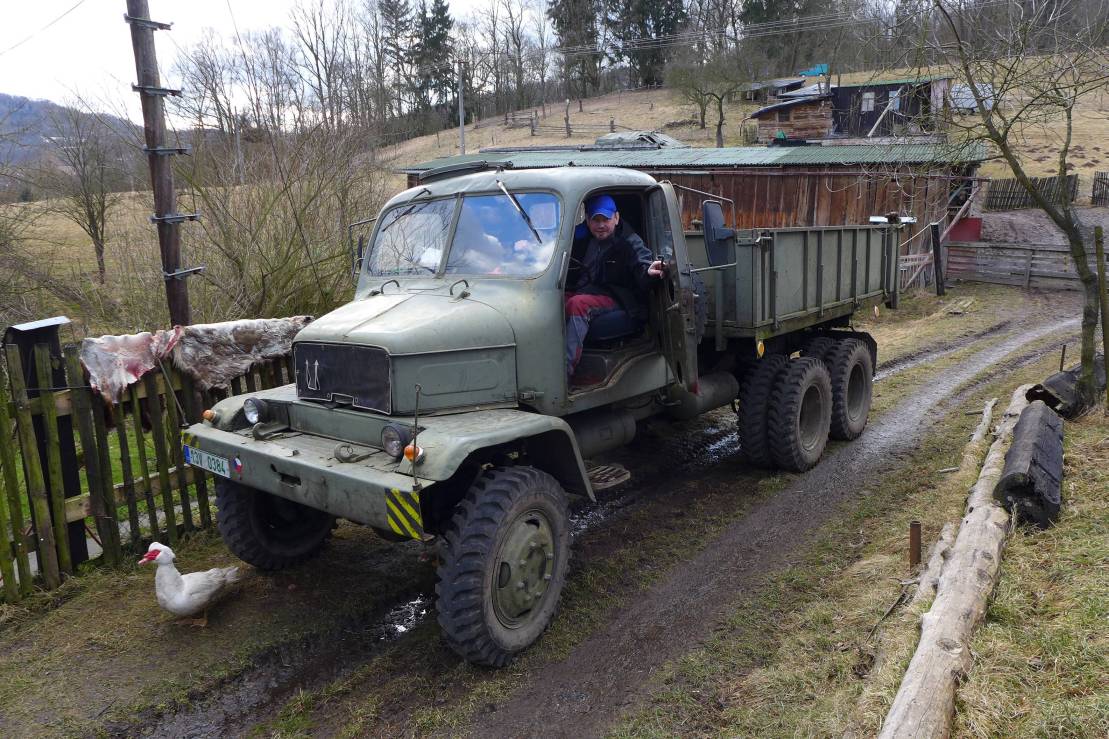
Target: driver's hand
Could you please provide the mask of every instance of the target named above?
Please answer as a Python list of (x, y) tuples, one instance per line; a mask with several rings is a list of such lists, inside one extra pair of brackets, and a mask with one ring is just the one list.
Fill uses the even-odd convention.
[(652, 277), (661, 278), (665, 271), (665, 264), (660, 260), (656, 260), (649, 265), (647, 272), (648, 275)]

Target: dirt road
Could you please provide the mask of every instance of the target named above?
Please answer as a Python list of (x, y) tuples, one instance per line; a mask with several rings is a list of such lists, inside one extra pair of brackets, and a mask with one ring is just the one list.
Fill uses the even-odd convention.
[[(472, 736), (597, 736), (627, 708), (648, 693), (653, 670), (695, 646), (745, 593), (755, 588), (767, 573), (783, 567), (846, 498), (864, 493), (858, 482), (878, 479), (896, 468), (899, 456), (911, 451), (930, 425), (943, 417), (947, 402), (964, 385), (1031, 342), (1077, 328), (1077, 319), (1064, 319), (1027, 329), (1018, 329), (998, 344), (982, 350), (910, 393), (897, 407), (872, 424), (857, 442), (839, 447), (810, 472), (797, 477), (789, 487), (757, 507), (705, 547), (698, 556), (677, 566), (667, 579), (654, 587), (574, 650), (566, 660), (536, 672), (507, 702), (488, 713), (471, 729)], [(716, 466), (688, 486), (726, 483), (728, 467)]]

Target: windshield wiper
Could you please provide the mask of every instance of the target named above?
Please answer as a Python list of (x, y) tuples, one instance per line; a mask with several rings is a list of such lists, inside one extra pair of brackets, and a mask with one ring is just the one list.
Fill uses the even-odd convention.
[(543, 246), (543, 240), (539, 233), (534, 226), (529, 216), (519, 202), (514, 194), (509, 191), (499, 178), (496, 182), (498, 186), (510, 200), (525, 222), (535, 237), (539, 245)]
[(412, 202), (425, 193), (431, 194), (430, 188), (424, 187), (410, 198), (406, 203), (410, 203), (409, 207), (404, 212), (397, 216), (389, 223), (384, 225), (381, 229), (380, 233), (383, 233), (400, 220), (408, 215), (419, 205), (426, 205), (427, 203), (418, 204)]

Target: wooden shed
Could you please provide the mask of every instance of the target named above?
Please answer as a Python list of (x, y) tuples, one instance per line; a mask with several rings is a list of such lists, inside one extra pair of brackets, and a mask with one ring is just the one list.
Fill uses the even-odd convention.
[(749, 117), (757, 121), (758, 131), (758, 142), (766, 143), (779, 139), (818, 139), (827, 136), (831, 129), (833, 114), (831, 94), (791, 99), (772, 104), (752, 113)]
[(835, 86), (832, 90), (834, 115), (833, 134), (854, 137), (927, 134), (936, 130), (938, 125), (951, 114), (945, 100), (949, 94), (951, 77), (929, 77), (894, 80), (884, 80)]
[[(920, 225), (935, 221), (947, 224), (949, 201), (986, 156), (982, 145), (958, 147), (936, 144), (891, 144), (883, 145), (816, 145), (785, 147), (749, 147), (624, 150), (559, 147), (491, 151), (432, 160), (403, 169), (414, 186), (420, 173), (433, 168), (483, 161), (508, 167), (612, 166), (638, 169), (675, 184), (681, 197), (684, 226), (693, 231), (699, 223), (701, 203), (707, 198), (722, 199), (727, 222), (738, 228), (866, 224), (871, 216), (893, 212), (915, 216)], [(925, 236), (914, 232), (902, 247), (907, 254), (922, 250)]]

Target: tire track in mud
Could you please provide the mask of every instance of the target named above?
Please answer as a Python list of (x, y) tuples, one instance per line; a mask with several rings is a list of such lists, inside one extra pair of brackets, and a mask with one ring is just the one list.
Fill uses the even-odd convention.
[(693, 648), (730, 610), (738, 598), (755, 590), (767, 574), (788, 566), (792, 554), (802, 549), (845, 501), (858, 492), (858, 480), (877, 480), (897, 468), (899, 458), (911, 452), (929, 425), (944, 417), (942, 409), (960, 389), (1019, 349), (1046, 336), (1078, 326), (1079, 319), (1067, 319), (1021, 331), (978, 352), (914, 390), (869, 427), (859, 439), (838, 449), (773, 497), (757, 504), (698, 554), (676, 566), (666, 578), (611, 617), (606, 626), (579, 644), (564, 661), (536, 670), (506, 702), (480, 717), (470, 732), (476, 737), (597, 736), (628, 708), (649, 695), (653, 671)]

